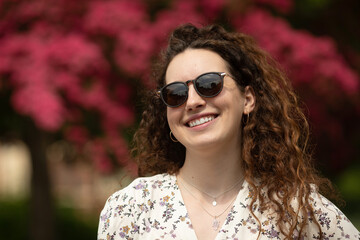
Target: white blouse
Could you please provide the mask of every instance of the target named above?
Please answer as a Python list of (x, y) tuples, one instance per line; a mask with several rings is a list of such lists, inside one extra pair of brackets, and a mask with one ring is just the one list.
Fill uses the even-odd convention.
[[(129, 186), (115, 193), (108, 199), (104, 208), (101, 212), (98, 231), (98, 240), (133, 239), (197, 239), (195, 232), (193, 228), (177, 184), (176, 175), (160, 174), (151, 177), (139, 178), (135, 179)], [(245, 240), (257, 239), (260, 228), (257, 221), (250, 212), (249, 207), (251, 200), (248, 182), (244, 182), (243, 187), (239, 192), (227, 217), (222, 226), (217, 232), (216, 240), (230, 239), (247, 239)], [(317, 220), (321, 227), (325, 239), (360, 239), (360, 233), (339, 209), (332, 203), (324, 197), (314, 192), (311, 197), (313, 198), (312, 205), (314, 209)], [(259, 209), (254, 209), (254, 212), (261, 222), (261, 228), (260, 239), (284, 239), (284, 237), (277, 227), (274, 218), (262, 213), (261, 215)], [(311, 220), (305, 232), (305, 239), (319, 239), (319, 235), (318, 228), (314, 225)], [(296, 235), (293, 239), (297, 239)]]

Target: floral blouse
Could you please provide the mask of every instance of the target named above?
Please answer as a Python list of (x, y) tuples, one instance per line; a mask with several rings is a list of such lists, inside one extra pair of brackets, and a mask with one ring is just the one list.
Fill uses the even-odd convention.
[[(160, 174), (151, 177), (139, 178), (135, 179), (129, 186), (115, 193), (108, 199), (104, 208), (101, 212), (98, 231), (98, 240), (133, 239), (197, 239), (195, 232), (193, 228), (177, 184), (176, 175)], [(257, 239), (260, 229), (258, 223), (249, 210), (251, 199), (250, 189), (248, 183), (244, 182), (243, 187), (239, 192), (237, 197), (222, 227), (219, 229), (215, 240), (232, 239), (247, 239), (245, 240)], [(317, 220), (320, 225), (324, 235), (324, 239), (360, 239), (360, 233), (337, 207), (327, 199), (314, 193), (312, 197), (314, 199), (313, 204)], [(284, 239), (284, 237), (277, 227), (274, 218), (264, 213), (260, 214), (260, 210), (255, 209), (254, 212), (261, 222), (261, 230), (260, 239)], [(318, 229), (315, 224), (311, 224), (311, 220), (305, 232), (304, 239), (319, 239)], [(298, 239), (296, 235), (293, 239)]]

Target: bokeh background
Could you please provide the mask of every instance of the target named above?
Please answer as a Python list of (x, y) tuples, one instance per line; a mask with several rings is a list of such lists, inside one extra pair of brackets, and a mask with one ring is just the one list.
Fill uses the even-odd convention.
[(161, 49), (166, 43), (169, 32), (180, 24), (189, 22), (200, 26), (215, 23), (220, 24), (229, 30), (248, 33), (281, 64), (289, 76), (297, 93), (304, 103), (304, 110), (310, 121), (315, 164), (324, 176), (328, 177), (334, 182), (346, 204), (339, 206), (356, 226), (360, 229), (360, 103), (359, 93), (360, 53), (360, 1), (356, 0), (75, 0), (0, 0), (0, 237), (8, 240), (17, 239), (49, 240), (56, 239), (96, 239), (97, 224), (100, 211), (109, 195), (129, 183), (136, 175), (136, 165), (131, 162), (128, 149), (142, 111), (139, 93), (143, 89), (155, 87), (150, 80), (151, 68)]

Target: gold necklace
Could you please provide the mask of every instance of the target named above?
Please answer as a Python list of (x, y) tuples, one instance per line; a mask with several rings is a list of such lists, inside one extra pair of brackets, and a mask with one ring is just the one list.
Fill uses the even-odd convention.
[[(180, 182), (186, 191), (195, 199), (200, 202), (200, 205), (203, 210), (210, 216), (213, 218), (214, 218), (213, 221), (212, 227), (214, 231), (217, 231), (220, 226), (220, 221), (218, 219), (220, 216), (224, 214), (233, 203), (235, 200), (238, 194), (237, 193), (233, 199), (232, 199), (230, 203), (225, 209), (225, 210), (220, 213), (221, 214), (215, 215), (212, 214), (208, 211), (207, 211), (201, 203), (201, 201), (197, 198), (196, 197), (190, 190), (186, 188), (185, 184), (182, 182)], [(186, 181), (182, 178), (180, 179), (184, 180), (184, 182)]]
[(243, 177), (232, 186), (223, 192), (215, 196), (212, 195), (204, 191), (203, 191), (197, 187), (193, 184), (187, 181), (183, 178), (181, 179), (185, 180), (183, 181), (190, 185), (197, 189), (199, 191), (213, 199), (212, 204), (214, 207), (217, 206), (217, 198), (218, 198), (228, 192), (235, 188), (239, 183), (243, 181), (244, 177)]

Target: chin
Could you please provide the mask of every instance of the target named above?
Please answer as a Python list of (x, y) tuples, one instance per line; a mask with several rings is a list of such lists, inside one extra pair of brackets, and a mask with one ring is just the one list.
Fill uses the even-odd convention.
[(205, 149), (203, 150), (208, 150), (217, 146), (218, 144), (219, 146), (219, 142), (213, 139), (207, 139), (205, 140), (201, 140), (194, 142), (188, 143), (184, 146), (187, 148), (200, 150)]

